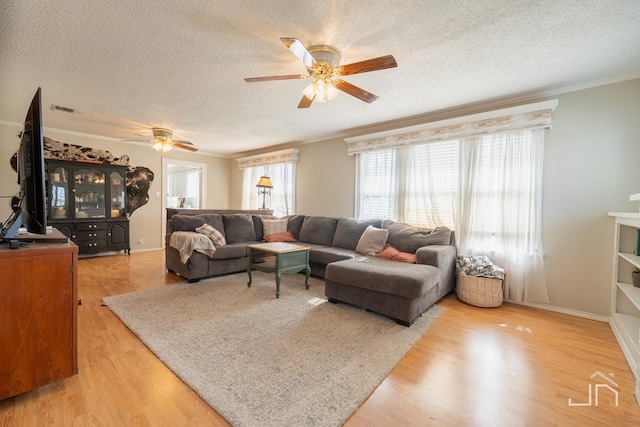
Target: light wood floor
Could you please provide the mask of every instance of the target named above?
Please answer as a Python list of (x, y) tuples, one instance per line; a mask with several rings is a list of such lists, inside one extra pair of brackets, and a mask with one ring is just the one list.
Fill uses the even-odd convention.
[[(347, 422), (345, 426), (590, 426), (640, 426), (640, 407), (635, 401), (633, 376), (611, 331), (607, 324), (510, 304), (494, 309), (475, 308), (462, 303), (452, 295), (439, 302), (448, 309), (369, 398)], [(78, 271), (81, 304), (78, 308), (79, 375), (0, 402), (0, 426), (217, 426), (228, 424), (159, 361), (101, 302), (102, 297), (179, 282), (180, 278), (164, 272), (164, 251), (81, 259)], [(607, 382), (600, 377), (589, 378), (596, 370), (611, 376), (620, 399), (616, 407), (613, 391), (599, 389), (599, 406), (595, 406), (595, 384)], [(569, 397), (575, 403), (587, 403), (590, 383), (594, 388), (592, 406), (569, 406)]]

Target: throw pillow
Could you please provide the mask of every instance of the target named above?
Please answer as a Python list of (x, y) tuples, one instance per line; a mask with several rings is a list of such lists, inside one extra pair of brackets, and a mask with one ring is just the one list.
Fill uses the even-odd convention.
[(374, 255), (383, 250), (387, 241), (388, 234), (388, 230), (374, 227), (370, 225), (366, 227), (355, 248), (356, 252), (367, 255)]
[(384, 249), (381, 251), (377, 253), (377, 256), (384, 259), (392, 260), (393, 257), (400, 253), (400, 251), (391, 245), (390, 244), (386, 244)]
[(267, 235), (264, 236), (264, 240), (268, 242), (292, 242), (296, 241), (291, 232), (291, 231), (288, 230), (283, 232), (278, 233), (274, 233)]
[(288, 218), (278, 219), (266, 219), (262, 218), (263, 231), (263, 235), (266, 236), (273, 234), (280, 233), (287, 231)]
[(220, 247), (218, 246), (223, 246), (226, 244), (225, 237), (216, 229), (210, 225), (205, 223), (201, 226), (196, 228), (195, 231), (201, 234), (203, 234), (209, 237), (215, 246)]
[(390, 244), (386, 244), (385, 248), (377, 254), (378, 257), (394, 261), (410, 263), (416, 263), (416, 255), (409, 253), (400, 251), (391, 245)]
[(275, 219), (277, 218), (271, 215), (251, 214), (252, 218), (256, 235), (256, 241), (262, 241), (264, 238), (263, 225), (262, 220), (265, 219)]
[(393, 261), (403, 262), (407, 263), (411, 263), (415, 264), (416, 262), (416, 255), (411, 253), (404, 252), (400, 252), (395, 256), (393, 257)]

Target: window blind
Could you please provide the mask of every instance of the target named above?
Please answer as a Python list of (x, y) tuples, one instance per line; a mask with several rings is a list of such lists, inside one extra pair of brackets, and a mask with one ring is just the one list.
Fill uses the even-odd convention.
[(358, 177), (357, 184), (359, 196), (357, 203), (357, 211), (356, 216), (360, 218), (391, 218), (395, 217), (396, 171), (396, 152), (392, 149), (364, 153), (359, 156), (358, 169)]
[(458, 141), (441, 142), (415, 145), (408, 147), (408, 158), (405, 169), (404, 202), (399, 217), (401, 221), (430, 227), (445, 226), (454, 228), (456, 199), (458, 188)]

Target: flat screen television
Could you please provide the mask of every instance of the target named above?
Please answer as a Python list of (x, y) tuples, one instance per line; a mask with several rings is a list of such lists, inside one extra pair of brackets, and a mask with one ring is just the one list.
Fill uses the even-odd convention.
[(38, 88), (30, 104), (25, 120), (17, 157), (17, 167), (18, 183), (20, 187), (19, 201), (14, 208), (13, 218), (9, 221), (10, 225), (3, 232), (2, 237), (4, 241), (17, 237), (21, 227), (25, 227), (27, 232), (37, 234), (47, 234), (47, 223), (46, 190), (44, 164), (44, 147), (42, 117), (41, 88)]

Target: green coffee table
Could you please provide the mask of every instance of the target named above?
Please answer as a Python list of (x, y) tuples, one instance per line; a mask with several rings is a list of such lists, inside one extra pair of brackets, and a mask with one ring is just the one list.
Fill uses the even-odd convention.
[[(276, 276), (276, 298), (279, 298), (280, 292), (280, 281), (282, 273), (297, 273), (306, 269), (305, 285), (305, 289), (309, 289), (308, 279), (310, 275), (309, 256), (309, 247), (300, 245), (282, 242), (274, 242), (272, 243), (265, 243), (248, 245), (249, 253), (249, 264), (247, 271), (249, 278), (247, 285), (251, 287), (252, 280), (251, 271), (254, 269), (265, 272), (275, 272)], [(256, 254), (261, 252), (275, 255), (275, 260), (268, 260), (257, 263)]]

